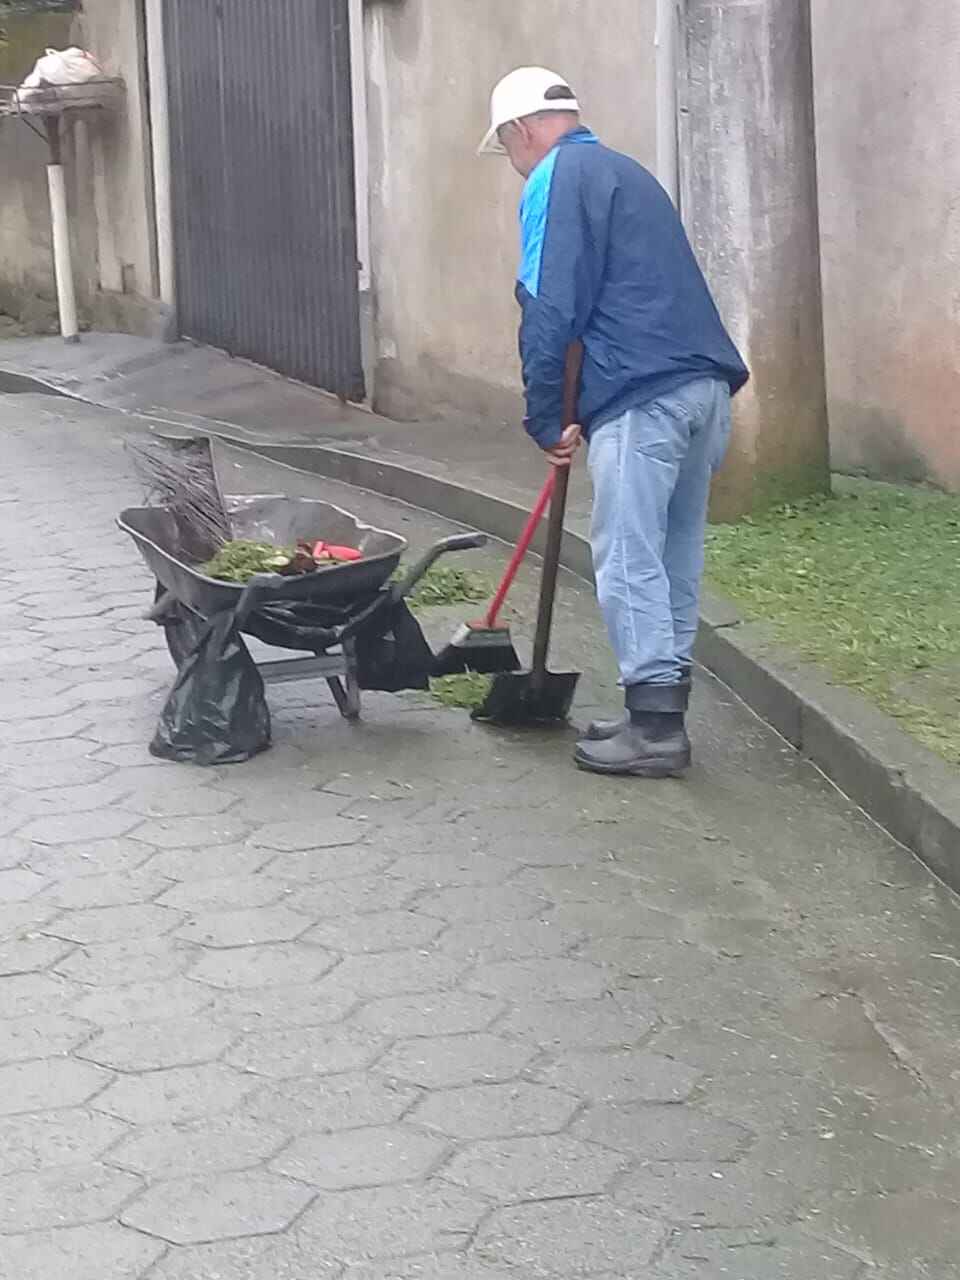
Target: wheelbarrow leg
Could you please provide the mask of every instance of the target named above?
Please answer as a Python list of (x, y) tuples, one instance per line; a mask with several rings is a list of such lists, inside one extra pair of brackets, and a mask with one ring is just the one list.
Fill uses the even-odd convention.
[(359, 720), (361, 712), (361, 693), (357, 678), (355, 643), (351, 639), (344, 642), (343, 648), (346, 670), (344, 681), (339, 677), (328, 678), (327, 682), (341, 715), (350, 722)]

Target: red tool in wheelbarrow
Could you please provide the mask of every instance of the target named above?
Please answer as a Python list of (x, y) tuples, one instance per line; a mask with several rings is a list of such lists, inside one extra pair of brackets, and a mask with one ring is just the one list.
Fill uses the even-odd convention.
[(554, 494), (556, 471), (550, 467), (550, 473), (526, 524), (498, 589), (484, 617), (480, 620), (462, 624), (446, 647), (437, 654), (434, 666), (434, 675), (445, 676), (470, 671), (481, 674), (516, 671), (522, 665), (512, 642), (509, 626), (498, 625), (500, 613), (523, 560), (532, 542), (544, 513)]

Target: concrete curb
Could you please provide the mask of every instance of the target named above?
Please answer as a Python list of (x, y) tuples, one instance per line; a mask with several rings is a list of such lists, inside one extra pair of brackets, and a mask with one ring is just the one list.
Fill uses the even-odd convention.
[[(910, 849), (951, 888), (960, 891), (960, 780), (947, 764), (907, 735), (893, 720), (853, 692), (831, 683), (820, 669), (799, 662), (759, 624), (744, 622), (733, 603), (707, 592), (704, 598), (696, 658), (879, 824)], [(406, 466), (330, 447), (259, 445), (234, 439), (234, 443), (274, 459), (425, 508), (456, 522), (478, 527), (506, 541), (516, 541), (528, 513), (516, 503)], [(567, 530), (561, 559), (566, 568), (588, 580), (593, 576), (589, 544), (583, 533)]]
[[(734, 604), (707, 593), (704, 598), (696, 658), (875, 820), (915, 854), (952, 888), (960, 892), (960, 784), (956, 772), (902, 731), (895, 721), (849, 690), (830, 683), (821, 670), (797, 661), (761, 624), (744, 622)], [(279, 444), (257, 440), (217, 422), (176, 423), (151, 414), (135, 414), (159, 430), (214, 434), (239, 447), (335, 480), (361, 487), (433, 512), (453, 521), (484, 530), (508, 542), (516, 541), (528, 513), (521, 504), (476, 487), (417, 469), (416, 457), (400, 461), (326, 445)], [(565, 535), (561, 559), (566, 568), (589, 581), (593, 572), (586, 531), (572, 528)], [(12, 375), (0, 379), (0, 391), (38, 391), (70, 395), (69, 389), (42, 378)]]

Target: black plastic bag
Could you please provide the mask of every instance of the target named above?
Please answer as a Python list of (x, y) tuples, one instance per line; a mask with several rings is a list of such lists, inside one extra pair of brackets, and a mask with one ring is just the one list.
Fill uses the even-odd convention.
[(271, 745), (271, 727), (263, 680), (239, 632), (232, 611), (217, 613), (206, 625), (195, 650), (184, 658), (149, 748), (151, 754), (158, 758), (207, 766), (248, 760)]
[(434, 665), (434, 656), (425, 638), (420, 624), (403, 601), (398, 601), (378, 616), (377, 625), (358, 629), (356, 637), (356, 647), (359, 687), (364, 690), (394, 692), (411, 689), (424, 690), (429, 689), (429, 677)]

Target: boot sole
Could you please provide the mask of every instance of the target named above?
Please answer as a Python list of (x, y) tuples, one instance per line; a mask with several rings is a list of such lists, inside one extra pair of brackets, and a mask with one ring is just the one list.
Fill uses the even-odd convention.
[(680, 762), (665, 759), (644, 761), (633, 765), (608, 765), (599, 763), (575, 753), (574, 758), (577, 767), (585, 771), (614, 776), (629, 776), (651, 779), (682, 778), (691, 766), (692, 761)]

